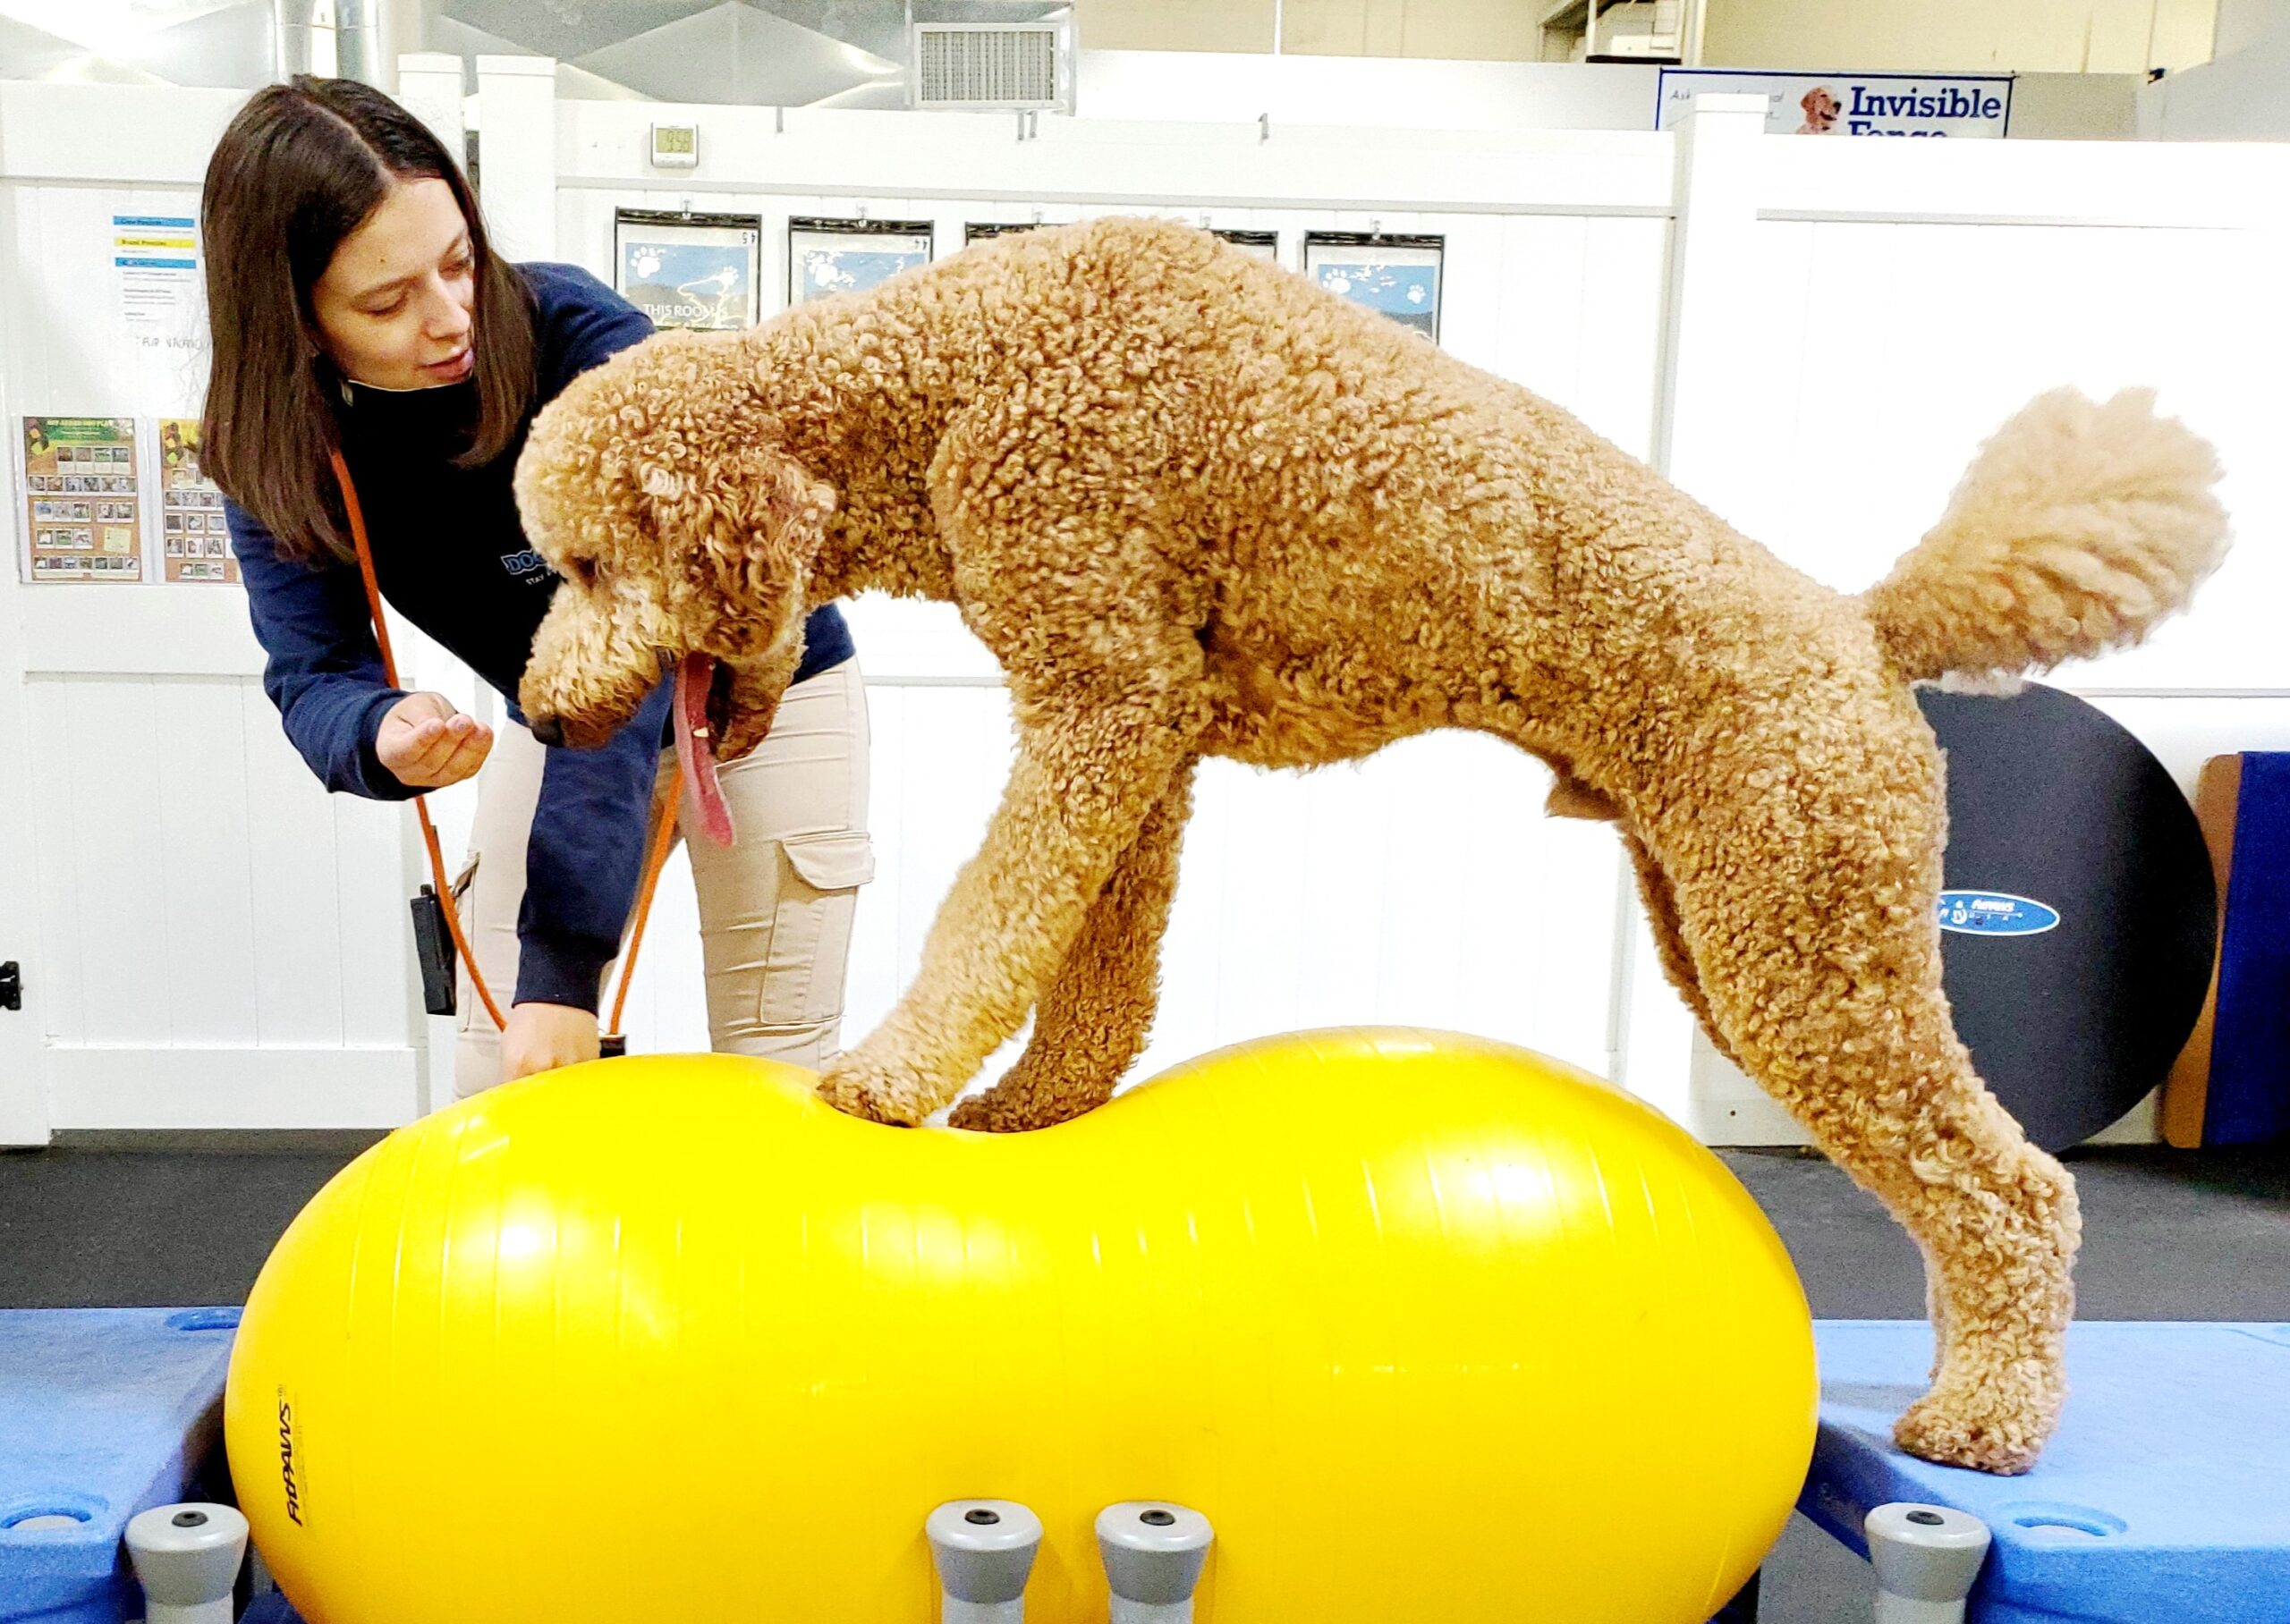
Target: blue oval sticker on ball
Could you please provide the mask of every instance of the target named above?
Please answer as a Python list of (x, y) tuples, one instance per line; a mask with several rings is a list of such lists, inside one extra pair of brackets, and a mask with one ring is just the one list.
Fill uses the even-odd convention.
[(1938, 920), (1943, 930), (1974, 935), (2011, 936), (2039, 935), (2054, 929), (2061, 923), (2059, 912), (2042, 902), (2013, 894), (1972, 890), (1942, 891), (1938, 901)]

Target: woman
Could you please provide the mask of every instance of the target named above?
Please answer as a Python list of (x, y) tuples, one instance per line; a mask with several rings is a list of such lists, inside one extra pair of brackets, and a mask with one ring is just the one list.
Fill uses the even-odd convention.
[[(229, 496), (228, 524), (267, 661), (265, 681), (292, 740), (328, 788), (392, 800), (467, 779), (491, 757), (479, 786), (465, 927), (490, 988), (514, 1002), (498, 1035), (463, 977), (457, 1093), (598, 1055), (599, 993), (640, 880), (670, 698), (666, 684), (612, 741), (590, 752), (542, 747), (522, 726), (513, 700), (533, 636), (557, 582), (521, 530), (510, 479), (532, 416), (575, 376), (651, 332), (647, 318), (581, 269), (506, 263), (490, 249), (468, 182), (428, 129), (379, 91), (354, 81), (300, 79), (258, 91), (228, 128), (210, 162), (201, 206), (214, 357), (203, 430), (205, 468)], [(739, 834), (733, 848), (692, 842), (715, 1046), (820, 1066), (835, 1045), (856, 888), (867, 876), (865, 704), (846, 625), (831, 605), (810, 618), (806, 655), (765, 745), (722, 775)], [(437, 694), (399, 692), (386, 683), (329, 453), (338, 446), (352, 473), (383, 596), (505, 697), (512, 721), (498, 736)]]

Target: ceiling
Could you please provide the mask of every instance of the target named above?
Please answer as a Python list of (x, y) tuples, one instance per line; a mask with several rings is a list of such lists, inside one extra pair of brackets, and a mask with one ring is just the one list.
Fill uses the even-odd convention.
[[(541, 55), (558, 60), (563, 95), (776, 106), (905, 106), (912, 21), (1027, 22), (1067, 14), (1069, 0), (356, 0), (356, 10), (377, 16), (394, 50)], [(282, 40), (305, 38), (310, 21), (327, 27), (352, 0), (0, 0), (0, 78), (150, 82), (253, 88), (278, 76)]]

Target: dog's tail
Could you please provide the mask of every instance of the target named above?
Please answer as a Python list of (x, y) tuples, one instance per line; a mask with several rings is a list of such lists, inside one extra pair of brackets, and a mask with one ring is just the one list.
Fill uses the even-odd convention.
[(2125, 391), (2102, 404), (2065, 388), (2040, 397), (2003, 426), (1980, 451), (1938, 523), (1862, 601), (1894, 666), (1911, 681), (1955, 673), (2006, 679), (2137, 640), (2181, 605), (2224, 555), (2226, 514), (2212, 492), (2220, 470), (2212, 447), (2176, 420), (2155, 416), (2151, 391)]

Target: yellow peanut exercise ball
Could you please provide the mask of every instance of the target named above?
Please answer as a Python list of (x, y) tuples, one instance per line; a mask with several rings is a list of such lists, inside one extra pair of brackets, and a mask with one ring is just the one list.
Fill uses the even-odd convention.
[(1517, 1049), (1449, 1035), (1376, 1029), (1268, 1040), (1195, 1061), (1071, 1123), (1022, 1137), (888, 1129), (835, 1113), (795, 1069), (725, 1056), (608, 1060), (503, 1087), (400, 1130), (341, 1172), (289, 1228), (251, 1294), (233, 1359), (225, 1420), (232, 1467), (260, 1550), (309, 1624), (936, 1624), (939, 1599), (923, 1523), (939, 1502), (972, 1496), (1021, 1501), (1047, 1529), (1025, 1600), (1030, 1624), (1103, 1624), (1109, 1602), (1092, 1520), (1113, 1502), (1166, 1499), (1207, 1515), (1216, 1537), (1195, 1603), (1200, 1624), (1702, 1624), (1751, 1574), (1782, 1527), (1810, 1459), (1817, 1397), (1810, 1315), (1784, 1247), (1723, 1164), (1651, 1110), (1586, 1075)]

